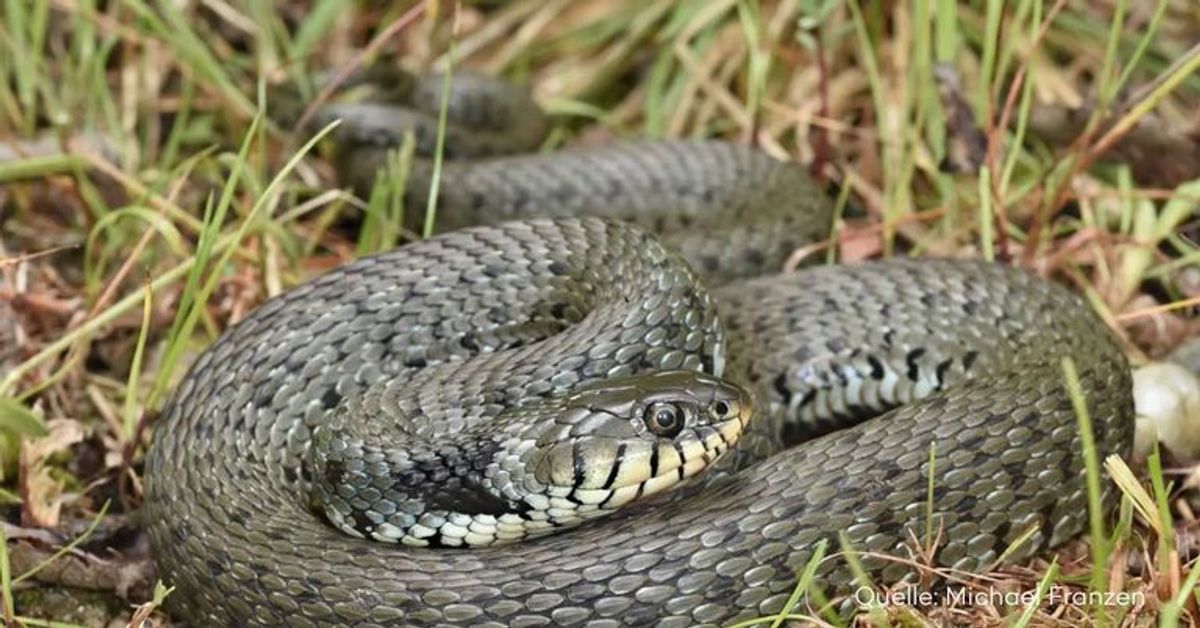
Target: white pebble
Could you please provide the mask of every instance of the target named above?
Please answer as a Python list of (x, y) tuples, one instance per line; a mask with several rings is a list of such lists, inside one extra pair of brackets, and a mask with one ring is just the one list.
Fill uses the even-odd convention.
[(1148, 455), (1155, 439), (1182, 462), (1200, 462), (1200, 378), (1185, 368), (1174, 363), (1156, 362), (1136, 369), (1133, 373), (1133, 388), (1136, 412), (1135, 455), (1142, 457)]

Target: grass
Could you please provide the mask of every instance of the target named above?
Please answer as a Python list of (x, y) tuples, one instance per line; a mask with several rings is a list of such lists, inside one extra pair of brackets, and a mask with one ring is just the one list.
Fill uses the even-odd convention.
[[(11, 342), (0, 328), (0, 478), (6, 521), (27, 530), (56, 529), (67, 521), (96, 519), (110, 500), (109, 517), (136, 511), (141, 488), (138, 474), (156, 412), (198, 351), (255, 305), (323, 269), (404, 241), (402, 191), (410, 157), (403, 149), (389, 163), (390, 180), (363, 201), (335, 188), (311, 138), (295, 138), (258, 115), (269, 84), (329, 67), (336, 72), (399, 50), (412, 66), (480, 69), (526, 82), (557, 119), (549, 147), (581, 139), (643, 135), (719, 136), (753, 143), (777, 157), (799, 160), (839, 196), (833, 239), (815, 248), (829, 262), (892, 255), (954, 254), (1006, 260), (1075, 286), (1112, 327), (1135, 362), (1160, 356), (1196, 330), (1200, 165), (1172, 178), (1179, 160), (1155, 164), (1156, 150), (1130, 160), (1124, 144), (1152, 115), (1185, 142), (1200, 107), (1200, 17), (1190, 0), (1015, 0), (872, 2), (861, 0), (617, 0), (371, 3), (350, 9), (332, 0), (302, 3), (10, 0), (0, 3), (0, 320), (10, 308), (17, 325)], [(1094, 460), (1088, 484), (1115, 480), (1128, 500), (1114, 529), (1093, 518), (1091, 551), (986, 573), (971, 583), (1005, 584), (1046, 595), (1052, 586), (1145, 593), (1145, 608), (1098, 612), (1093, 608), (886, 608), (863, 621), (1035, 625), (1065, 623), (1186, 625), (1197, 617), (1195, 548), (1180, 547), (1178, 530), (1195, 529), (1188, 493), (1173, 487), (1157, 455), (1135, 474), (1122, 460)], [(46, 434), (49, 419), (77, 422), (90, 437), (48, 457), (50, 494), (30, 495), (18, 452)], [(25, 617), (21, 607), (38, 586), (10, 568), (11, 537), (0, 555), (0, 590), (5, 618), (29, 625), (67, 625), (68, 617)], [(801, 574), (795, 604), (762, 626), (790, 620), (839, 621)], [(1057, 106), (1089, 107), (1078, 132), (1059, 139), (1038, 121)], [(164, 589), (146, 590), (126, 616), (159, 620)], [(64, 520), (35, 520), (27, 504), (31, 498), (60, 501)], [(1121, 568), (1131, 555), (1153, 557), (1136, 576)], [(89, 540), (87, 551), (103, 555), (126, 547)], [(941, 78), (948, 67), (962, 84), (953, 89)], [(425, 209), (427, 234), (437, 219), (433, 207)]]
[[(1092, 565), (1104, 566), (1109, 564), (1108, 557), (1111, 550), (1105, 530), (1105, 513), (1102, 508), (1100, 463), (1091, 416), (1074, 360), (1069, 356), (1064, 356), (1061, 361), (1065, 387), (1068, 392), (1072, 407), (1077, 418), (1086, 472), (1086, 488)], [(1107, 583), (1106, 569), (1092, 569), (1088, 585), (1090, 591), (1103, 591)], [(1093, 609), (1093, 617), (1100, 623), (1106, 623), (1108, 610), (1099, 604)]]
[[(443, 164), (448, 107), (442, 106), (439, 110), (433, 168), (431, 174), (431, 189), (435, 190), (440, 189), (440, 183)], [(428, 237), (433, 234), (436, 224), (437, 194), (430, 194), (428, 200), (422, 228), (422, 237)], [(453, 62), (446, 62), (442, 70), (443, 75), (441, 95), (441, 103), (449, 103), (453, 72)], [(454, 11), (452, 34), (449, 43), (449, 59), (454, 60), (454, 42), (458, 35), (458, 11)]]

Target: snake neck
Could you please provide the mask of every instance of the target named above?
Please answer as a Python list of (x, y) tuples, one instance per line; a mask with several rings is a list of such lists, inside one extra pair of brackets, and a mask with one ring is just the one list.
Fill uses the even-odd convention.
[(351, 535), (379, 541), (425, 547), (492, 544), (522, 528), (530, 507), (523, 499), (527, 494), (512, 483), (502, 490), (490, 479), (504, 461), (516, 460), (503, 441), (493, 438), (473, 439), (469, 433), (436, 441), (424, 436), (401, 431), (385, 446), (369, 442), (347, 430), (330, 427), (317, 430), (306, 461), (312, 480), (311, 499), (334, 526)]

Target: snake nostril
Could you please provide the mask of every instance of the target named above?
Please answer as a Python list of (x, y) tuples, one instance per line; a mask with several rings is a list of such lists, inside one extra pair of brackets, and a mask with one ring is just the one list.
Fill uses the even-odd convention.
[(728, 403), (724, 401), (718, 401), (714, 403), (713, 408), (715, 414), (717, 418), (723, 418), (727, 417), (730, 411), (730, 407)]

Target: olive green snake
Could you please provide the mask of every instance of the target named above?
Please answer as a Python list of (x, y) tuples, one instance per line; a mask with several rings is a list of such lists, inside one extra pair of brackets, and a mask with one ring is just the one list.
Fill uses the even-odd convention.
[[(146, 464), (144, 517), (172, 610), (195, 626), (470, 625), (724, 625), (780, 611), (819, 545), (831, 554), (816, 566), (815, 581), (831, 592), (844, 591), (852, 576), (838, 552), (844, 539), (879, 583), (910, 574), (911, 542), (936, 532), (936, 564), (970, 571), (1026, 557), (1084, 531), (1087, 514), (1082, 438), (1059, 361), (1074, 358), (1099, 454), (1129, 452), (1133, 412), (1127, 363), (1098, 317), (1072, 292), (1020, 270), (977, 261), (900, 259), (776, 274), (792, 250), (828, 236), (831, 205), (798, 168), (747, 147), (718, 141), (648, 140), (534, 154), (447, 161), (439, 190), (438, 235), (353, 262), (271, 299), (225, 332), (192, 366), (158, 422)], [(500, 82), (465, 75), (457, 79), (449, 111), (466, 124), (451, 131), (450, 155), (468, 157), (474, 125), (516, 124), (535, 149), (546, 125)], [(343, 177), (364, 189), (410, 113), (389, 102), (327, 110), (348, 122), (338, 131)], [(414, 200), (428, 192), (426, 165), (415, 164), (408, 182)], [(494, 153), (501, 140), (480, 130), (484, 153)]]

